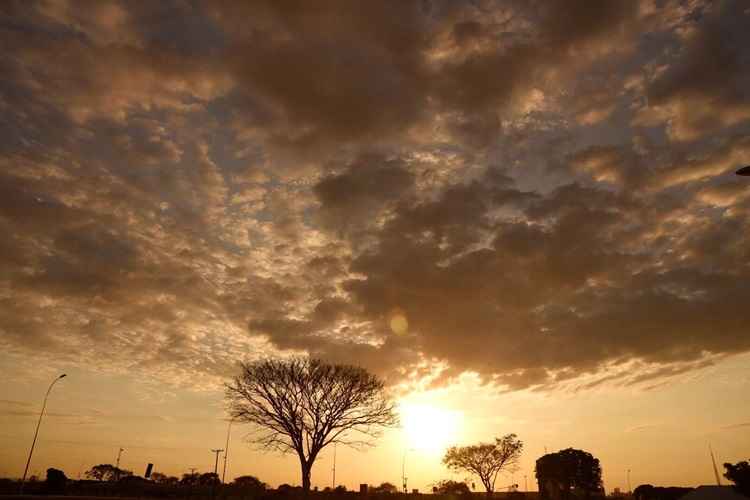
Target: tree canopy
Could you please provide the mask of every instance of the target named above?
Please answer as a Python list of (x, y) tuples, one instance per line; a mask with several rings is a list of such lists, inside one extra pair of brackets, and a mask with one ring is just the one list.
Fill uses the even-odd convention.
[(152, 481), (158, 484), (175, 485), (179, 483), (179, 479), (174, 476), (170, 476), (160, 472), (152, 472), (150, 477)]
[(256, 477), (251, 475), (244, 475), (235, 478), (232, 484), (247, 489), (256, 490), (261, 491), (266, 489), (266, 484), (260, 480)]
[(750, 497), (750, 463), (747, 461), (742, 461), (735, 464), (727, 463), (723, 463), (726, 470), (724, 476), (735, 484), (735, 488), (743, 495)]
[(228, 411), (235, 421), (253, 424), (257, 431), (250, 439), (263, 447), (297, 454), (301, 466), (303, 490), (309, 491), (311, 468), (320, 451), (326, 446), (335, 442), (351, 445), (368, 444), (368, 439), (379, 436), (383, 427), (395, 425), (397, 421), (393, 403), (387, 395), (382, 381), (362, 368), (348, 365), (329, 364), (319, 360), (304, 358), (271, 359), (241, 364), (241, 373), (225, 386)]
[(481, 443), (474, 445), (459, 447), (452, 447), (447, 450), (442, 462), (450, 469), (457, 471), (465, 471), (477, 475), (483, 483), (488, 497), (492, 496), (497, 476), (501, 472), (515, 470), (523, 448), (523, 444), (515, 434), (508, 434), (501, 438), (496, 438), (494, 443)]
[(111, 464), (101, 464), (93, 466), (93, 467), (84, 473), (87, 478), (103, 481), (115, 481), (123, 477), (130, 476), (133, 474), (131, 470), (121, 469)]
[(470, 494), (471, 492), (470, 488), (465, 482), (461, 481), (462, 482), (451, 480), (442, 480), (434, 484), (434, 492), (439, 494), (452, 495), (459, 495)]
[(65, 492), (66, 486), (68, 479), (63, 471), (55, 468), (48, 468), (46, 472), (46, 479), (44, 491), (48, 494), (64, 494)]
[(196, 472), (190, 473), (184, 473), (179, 481), (183, 485), (196, 485), (199, 483), (200, 473)]
[(583, 494), (585, 498), (603, 493), (601, 477), (601, 469), (599, 461), (589, 453), (581, 450), (570, 448), (554, 453), (548, 454), (541, 457), (536, 461), (536, 477), (538, 482), (541, 499), (550, 498), (552, 490), (563, 499), (569, 498), (571, 491), (575, 490)]
[(633, 498), (636, 500), (678, 500), (693, 490), (693, 488), (685, 487), (658, 487), (648, 484), (643, 484), (636, 487), (633, 491)]
[(398, 488), (393, 484), (389, 482), (384, 482), (379, 485), (372, 487), (371, 490), (372, 493), (382, 493), (393, 494), (398, 493)]

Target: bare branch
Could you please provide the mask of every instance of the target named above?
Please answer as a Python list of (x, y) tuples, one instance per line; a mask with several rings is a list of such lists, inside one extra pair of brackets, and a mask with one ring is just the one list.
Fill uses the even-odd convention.
[[(253, 363), (242, 363), (242, 372), (226, 385), (227, 411), (235, 421), (252, 424), (257, 431), (249, 439), (264, 448), (295, 453), (299, 456), (303, 474), (303, 487), (309, 487), (310, 470), (320, 451), (326, 446), (335, 442), (353, 446), (367, 445), (368, 439), (379, 436), (382, 428), (397, 425), (397, 419), (393, 403), (387, 396), (383, 382), (360, 367), (345, 365), (333, 365), (305, 358), (293, 358), (286, 360), (265, 360)], [(365, 439), (351, 439), (350, 433), (359, 433)]]

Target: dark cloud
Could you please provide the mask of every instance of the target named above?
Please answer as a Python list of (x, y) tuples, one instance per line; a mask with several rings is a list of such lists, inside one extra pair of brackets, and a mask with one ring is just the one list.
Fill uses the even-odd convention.
[(649, 105), (656, 109), (644, 113), (654, 112), (671, 118), (670, 135), (677, 140), (697, 140), (706, 133), (742, 122), (750, 118), (750, 96), (748, 92), (750, 80), (750, 57), (745, 49), (750, 40), (745, 26), (750, 19), (750, 15), (742, 2), (728, 1), (712, 5), (708, 12), (702, 12), (692, 22), (680, 27), (678, 34), (681, 43), (675, 50), (676, 55), (650, 83), (646, 91)]
[(6, 3), (1, 11), (0, 160), (0, 346), (15, 355), (91, 364), (99, 370), (146, 370), (175, 383), (210, 385), (232, 372), (237, 359), (296, 351), (366, 366), (391, 380), (440, 386), (468, 371), (507, 389), (568, 387), (580, 391), (606, 385), (657, 384), (750, 349), (746, 334), (750, 213), (749, 190), (732, 172), (750, 154), (745, 7), (741, 2), (465, 2), (186, 2), (131, 3), (112, 0), (87, 4), (59, 1)]

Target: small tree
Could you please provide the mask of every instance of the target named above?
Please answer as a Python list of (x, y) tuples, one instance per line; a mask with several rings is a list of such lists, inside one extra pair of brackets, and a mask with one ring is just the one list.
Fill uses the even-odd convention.
[(152, 481), (158, 484), (169, 485), (175, 485), (179, 483), (179, 479), (174, 476), (169, 476), (163, 473), (159, 472), (153, 472), (150, 477)]
[(200, 476), (200, 473), (194, 472), (192, 473), (184, 473), (179, 481), (180, 484), (188, 486), (193, 486), (198, 484)]
[(256, 491), (262, 491), (266, 489), (267, 485), (261, 481), (257, 477), (250, 475), (244, 475), (235, 478), (232, 484), (242, 488), (251, 490)]
[(469, 487), (466, 483), (462, 481), (460, 482), (452, 480), (442, 480), (435, 484), (434, 491), (439, 494), (450, 495), (466, 495), (471, 494)]
[(168, 475), (158, 472), (152, 472), (150, 476), (150, 479), (155, 483), (161, 484), (162, 483), (166, 480), (167, 476)]
[(501, 472), (515, 470), (523, 448), (523, 444), (515, 434), (509, 434), (501, 438), (496, 438), (494, 443), (480, 443), (475, 445), (460, 447), (452, 447), (447, 450), (442, 462), (450, 469), (457, 471), (466, 471), (479, 477), (485, 488), (488, 498), (492, 496), (497, 476)]
[(86, 471), (85, 474), (86, 478), (102, 481), (115, 481), (122, 477), (130, 476), (133, 474), (131, 470), (120, 469), (111, 464), (99, 464)]
[(654, 493), (654, 486), (650, 484), (642, 484), (633, 489), (632, 495), (635, 500), (649, 500), (653, 497)]
[(217, 473), (209, 472), (200, 474), (197, 481), (199, 485), (206, 486), (212, 486), (220, 484), (220, 479)]
[(393, 494), (398, 492), (398, 488), (393, 484), (389, 482), (384, 482), (379, 485), (372, 488), (371, 491), (374, 493), (379, 494), (377, 493)]
[(397, 421), (392, 401), (386, 396), (383, 382), (360, 367), (328, 364), (321, 361), (304, 358), (294, 358), (285, 360), (267, 360), (251, 363), (243, 363), (241, 373), (226, 388), (226, 398), (229, 413), (235, 421), (253, 424), (259, 432), (251, 439), (264, 448), (297, 454), (301, 467), (303, 491), (308, 492), (310, 488), (311, 470), (314, 462), (323, 448), (335, 442), (351, 445), (367, 444), (367, 440), (355, 440), (350, 434), (355, 431), (365, 438), (378, 436), (382, 427), (395, 425)]
[(68, 479), (63, 471), (53, 468), (48, 468), (47, 473), (45, 487), (46, 494), (64, 494)]
[(693, 490), (693, 488), (685, 487), (655, 487), (649, 484), (645, 484), (637, 486), (633, 491), (633, 498), (636, 500), (678, 500)]
[(742, 461), (735, 464), (727, 463), (723, 463), (726, 470), (724, 476), (735, 484), (735, 488), (743, 495), (750, 497), (750, 464), (746, 461)]

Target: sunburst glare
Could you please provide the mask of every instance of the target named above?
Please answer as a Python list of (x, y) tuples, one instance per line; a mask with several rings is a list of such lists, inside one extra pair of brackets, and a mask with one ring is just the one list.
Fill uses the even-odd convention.
[(461, 425), (461, 416), (460, 412), (448, 410), (430, 405), (422, 404), (403, 403), (400, 408), (402, 429), (406, 448), (432, 455), (441, 455), (446, 448), (457, 442)]

